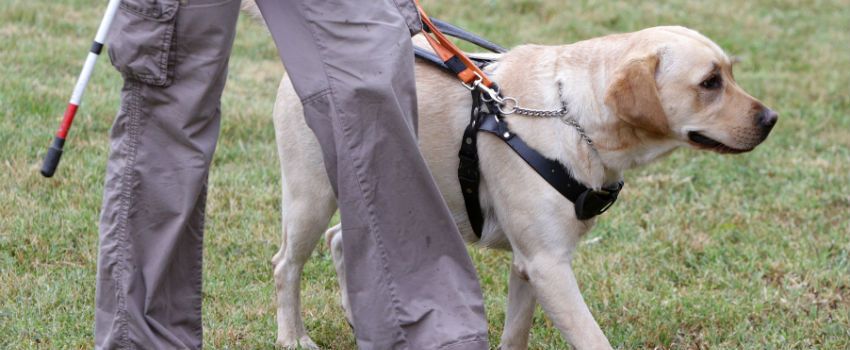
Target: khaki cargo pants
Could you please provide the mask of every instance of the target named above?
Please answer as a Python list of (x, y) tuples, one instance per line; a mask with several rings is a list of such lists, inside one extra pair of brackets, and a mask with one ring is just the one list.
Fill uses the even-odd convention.
[[(416, 139), (416, 103), (410, 35), (422, 27), (410, 0), (262, 0), (258, 2), (303, 104), (307, 121), (321, 143), (328, 175), (336, 191), (343, 224), (343, 245), (357, 345), (363, 349), (487, 349), (487, 329), (480, 288), (462, 240), (418, 150)], [(203, 222), (217, 218), (204, 216), (208, 173), (219, 132), (220, 102), (239, 9), (239, 0), (124, 0), (114, 24), (109, 45), (109, 57), (125, 79), (120, 108), (112, 129), (101, 219), (95, 318), (95, 346), (100, 349), (196, 349), (202, 347), (201, 294)]]

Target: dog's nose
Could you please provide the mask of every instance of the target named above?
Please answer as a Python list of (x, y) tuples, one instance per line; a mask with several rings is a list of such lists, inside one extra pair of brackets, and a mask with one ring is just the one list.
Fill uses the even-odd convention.
[(764, 107), (760, 114), (758, 118), (758, 122), (759, 126), (763, 127), (764, 129), (769, 130), (775, 125), (778, 119), (778, 114), (774, 111), (769, 108)]

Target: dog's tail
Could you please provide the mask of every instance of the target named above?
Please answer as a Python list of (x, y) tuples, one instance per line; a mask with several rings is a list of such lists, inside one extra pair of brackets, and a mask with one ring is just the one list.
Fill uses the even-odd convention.
[(241, 6), (241, 10), (249, 14), (253, 17), (258, 20), (262, 20), (262, 16), (256, 3), (254, 0), (243, 0)]

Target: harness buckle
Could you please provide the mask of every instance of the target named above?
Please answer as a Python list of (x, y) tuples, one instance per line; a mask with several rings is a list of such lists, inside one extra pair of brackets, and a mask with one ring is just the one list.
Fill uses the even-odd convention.
[(598, 190), (588, 189), (580, 195), (574, 203), (576, 215), (579, 220), (585, 220), (590, 219), (605, 212), (616, 202), (619, 193), (623, 186), (623, 182), (621, 181), (613, 188), (605, 188)]

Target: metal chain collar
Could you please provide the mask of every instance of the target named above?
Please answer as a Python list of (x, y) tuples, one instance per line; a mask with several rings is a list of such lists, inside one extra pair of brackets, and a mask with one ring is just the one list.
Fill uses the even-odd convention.
[(521, 107), (516, 98), (510, 97), (503, 97), (500, 91), (483, 85), (480, 79), (469, 85), (463, 84), (471, 90), (477, 88), (484, 92), (482, 99), (486, 102), (495, 102), (496, 107), (501, 114), (506, 115), (514, 114), (537, 118), (558, 118), (564, 123), (571, 126), (576, 129), (580, 136), (594, 151), (598, 153), (591, 138), (587, 134), (584, 128), (573, 118), (568, 116), (568, 110), (566, 101), (562, 95), (562, 82), (557, 82), (559, 98), (562, 105), (560, 109), (546, 110), (536, 109)]

